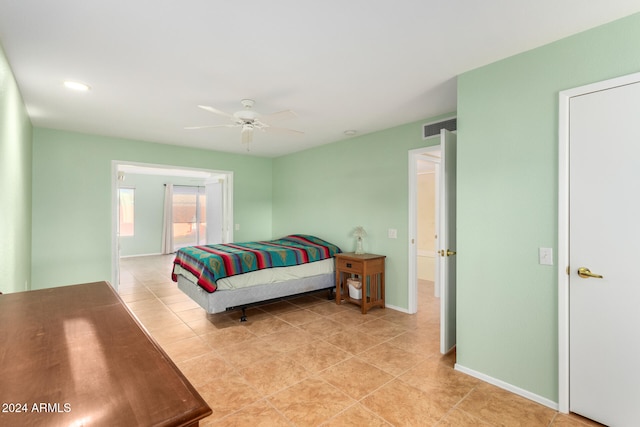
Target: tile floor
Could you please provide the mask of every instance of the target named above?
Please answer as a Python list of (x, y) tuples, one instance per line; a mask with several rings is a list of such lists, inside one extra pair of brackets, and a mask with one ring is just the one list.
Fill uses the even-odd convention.
[(352, 304), (338, 305), (327, 299), (327, 292), (287, 299), (247, 310), (248, 321), (240, 324), (238, 312), (209, 315), (180, 291), (169, 278), (173, 256), (149, 256), (121, 260), (120, 296), (211, 406), (213, 414), (201, 422), (201, 426), (571, 426), (580, 427), (598, 425), (575, 415), (565, 415), (454, 370), (455, 354), (443, 356), (439, 352), (439, 301), (433, 297), (433, 286), (428, 282), (420, 283), (419, 314), (409, 315), (394, 310), (374, 308), (365, 316)]

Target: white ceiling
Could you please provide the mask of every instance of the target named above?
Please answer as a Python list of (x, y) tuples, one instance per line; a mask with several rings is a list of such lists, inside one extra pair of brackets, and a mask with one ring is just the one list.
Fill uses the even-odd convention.
[[(199, 103), (232, 113), (241, 108), (240, 99), (254, 98), (256, 111), (265, 114), (292, 108), (299, 116), (273, 125), (305, 131), (302, 137), (257, 133), (251, 146), (251, 155), (276, 156), (348, 138), (343, 132), (354, 128), (360, 135), (456, 110), (456, 75), (469, 70), (639, 11), (639, 0), (590, 1), (586, 0), (323, 0), (247, 0), (241, 1), (179, 0), (0, 0), (0, 39), (19, 86), (34, 126), (233, 152), (244, 153), (238, 129), (184, 130), (185, 126), (227, 124), (226, 119), (197, 108)], [(90, 83), (92, 90), (86, 93), (70, 92), (61, 85), (66, 78)]]

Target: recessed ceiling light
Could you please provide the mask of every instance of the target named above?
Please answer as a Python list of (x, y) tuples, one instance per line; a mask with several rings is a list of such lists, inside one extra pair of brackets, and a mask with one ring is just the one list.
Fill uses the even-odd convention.
[(75, 81), (68, 80), (64, 82), (64, 86), (69, 89), (79, 91), (86, 91), (90, 90), (90, 86), (84, 83), (79, 82)]

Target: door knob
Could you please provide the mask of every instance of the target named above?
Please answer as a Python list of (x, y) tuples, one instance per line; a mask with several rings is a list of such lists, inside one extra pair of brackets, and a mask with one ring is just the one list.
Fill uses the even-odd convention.
[(447, 256), (451, 256), (456, 254), (456, 252), (448, 249), (446, 250), (443, 249), (438, 252), (439, 253), (441, 257)]
[(589, 269), (584, 267), (579, 267), (578, 272), (579, 277), (584, 278), (603, 278), (603, 276), (601, 275), (596, 274), (592, 273)]

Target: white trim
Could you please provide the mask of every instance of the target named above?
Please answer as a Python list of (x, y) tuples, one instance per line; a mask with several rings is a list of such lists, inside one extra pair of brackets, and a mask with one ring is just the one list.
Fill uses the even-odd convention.
[(234, 204), (233, 200), (234, 188), (234, 173), (231, 171), (227, 172), (228, 182), (226, 186), (223, 186), (223, 203), (227, 208), (227, 214), (224, 219), (223, 226), (224, 231), (223, 234), (223, 243), (227, 243), (234, 242)]
[(550, 399), (543, 397), (503, 381), (466, 367), (456, 363), (454, 366), (455, 370), (466, 374), (498, 387), (525, 398), (558, 411), (558, 404)]
[(416, 156), (421, 154), (421, 150), (410, 150), (408, 156), (408, 188), (409, 201), (408, 212), (408, 228), (409, 232), (408, 239), (408, 295), (407, 312), (414, 315), (417, 311), (417, 264), (416, 260), (417, 256), (417, 242), (416, 244), (417, 235), (416, 231), (417, 227), (417, 219), (416, 215), (417, 203), (416, 197), (417, 189), (417, 167)]
[(559, 181), (558, 204), (558, 327), (558, 363), (559, 411), (563, 413), (569, 413), (569, 293), (568, 277), (566, 270), (569, 264), (569, 226), (568, 222), (569, 214), (569, 97), (565, 92), (561, 92), (559, 110), (559, 168), (558, 177)]
[(112, 186), (111, 193), (112, 204), (111, 208), (112, 216), (112, 227), (111, 231), (112, 241), (112, 285), (117, 291), (119, 282), (119, 252), (117, 231), (118, 211), (118, 201), (117, 197), (118, 181), (118, 172), (120, 166), (129, 166), (154, 169), (162, 169), (159, 174), (162, 175), (168, 170), (193, 172), (195, 176), (202, 176), (203, 172), (215, 175), (224, 175), (229, 180), (225, 188), (224, 200), (227, 209), (226, 214), (227, 223), (223, 224), (226, 229), (222, 234), (228, 238), (224, 243), (233, 242), (233, 171), (229, 171), (172, 165), (155, 164), (120, 160), (111, 160), (111, 176)]
[[(409, 150), (408, 155), (408, 189), (409, 193), (408, 220), (408, 252), (409, 256), (408, 263), (408, 304), (407, 312), (414, 315), (417, 311), (417, 219), (416, 215), (417, 205), (417, 159), (424, 154), (433, 151), (439, 151), (441, 148), (440, 144), (432, 146)], [(429, 157), (424, 160), (439, 163), (439, 159), (433, 157)]]
[(559, 94), (559, 143), (558, 204), (558, 346), (559, 350), (558, 361), (558, 410), (563, 413), (569, 413), (570, 390), (569, 377), (570, 362), (569, 357), (569, 338), (569, 276), (566, 271), (570, 263), (569, 252), (569, 188), (570, 180), (569, 176), (570, 130), (570, 98), (635, 83), (640, 82), (640, 73), (632, 74), (562, 91)]
[(393, 305), (385, 304), (385, 309), (390, 309), (394, 310), (408, 314), (411, 314), (407, 309)]
[(111, 162), (111, 201), (112, 199), (111, 208), (112, 212), (111, 217), (111, 238), (112, 242), (111, 247), (112, 258), (111, 263), (111, 285), (117, 292), (119, 285), (119, 265), (118, 261), (119, 251), (119, 243), (117, 234), (118, 226), (118, 164), (114, 161)]
[(166, 255), (168, 256), (172, 254), (153, 253), (147, 253), (149, 254), (144, 254), (128, 255), (120, 256), (120, 259), (131, 258), (143, 257), (154, 256), (161, 256)]

